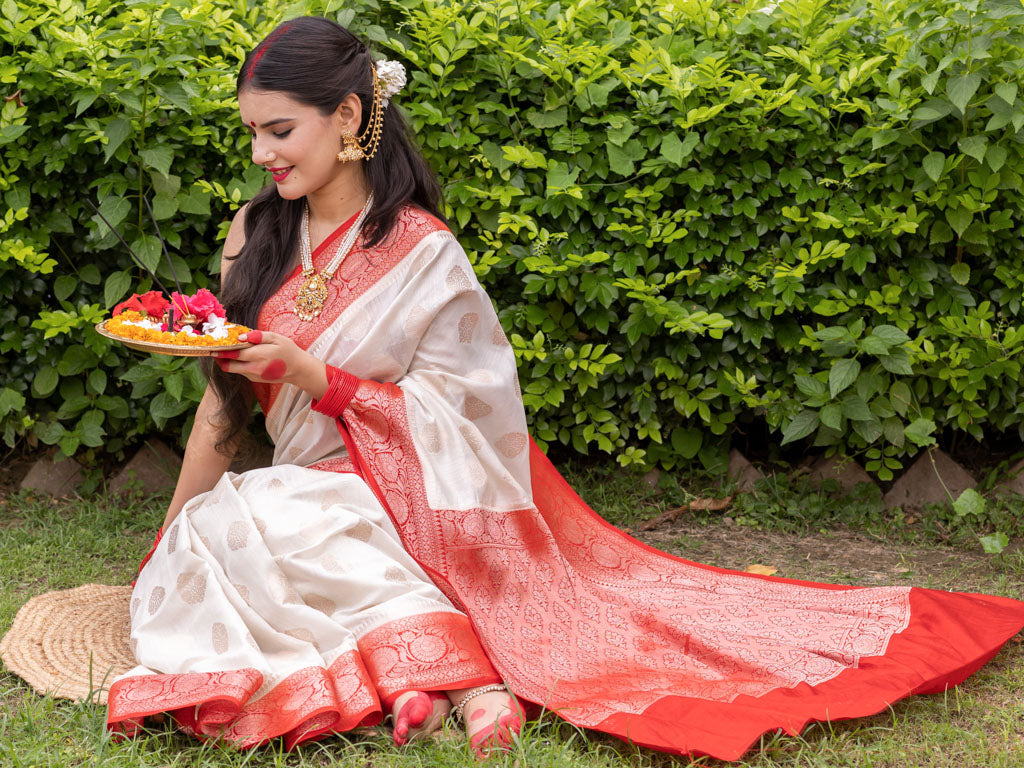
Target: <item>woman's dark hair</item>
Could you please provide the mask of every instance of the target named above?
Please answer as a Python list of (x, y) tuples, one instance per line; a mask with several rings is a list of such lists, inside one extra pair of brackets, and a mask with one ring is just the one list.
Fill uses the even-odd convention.
[[(247, 55), (237, 79), (236, 91), (253, 90), (284, 93), (299, 102), (316, 108), (324, 115), (330, 115), (351, 92), (357, 94), (362, 104), (361, 136), (371, 116), (374, 95), (372, 58), (367, 46), (346, 29), (326, 18), (302, 17), (282, 23)], [(254, 196), (245, 211), (245, 243), (222, 286), (220, 299), (231, 321), (256, 328), (261, 307), (281, 285), (294, 259), (304, 200), (285, 200), (272, 184)], [(393, 104), (384, 110), (381, 140), (373, 159), (362, 161), (366, 178), (374, 198), (374, 205), (363, 226), (367, 246), (377, 245), (388, 236), (401, 209), (410, 203), (439, 218), (440, 187), (436, 177), (412, 141), (404, 118)], [(220, 399), (218, 451), (229, 452), (248, 424), (251, 383), (244, 377), (223, 372), (207, 360), (203, 370)]]

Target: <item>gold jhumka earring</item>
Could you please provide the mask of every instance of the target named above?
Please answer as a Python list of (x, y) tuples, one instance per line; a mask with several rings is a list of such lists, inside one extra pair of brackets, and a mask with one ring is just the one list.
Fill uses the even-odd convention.
[(337, 157), (338, 162), (351, 162), (363, 159), (369, 160), (375, 155), (382, 135), (382, 128), (384, 103), (384, 98), (379, 74), (375, 65), (371, 61), (371, 74), (373, 89), (373, 96), (369, 120), (366, 129), (362, 135), (358, 137), (347, 131), (343, 132), (341, 138), (342, 145)]

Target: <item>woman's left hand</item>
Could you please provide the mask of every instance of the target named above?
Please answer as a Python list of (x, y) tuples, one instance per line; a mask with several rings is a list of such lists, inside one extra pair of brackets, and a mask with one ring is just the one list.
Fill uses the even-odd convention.
[(290, 383), (308, 391), (316, 398), (318, 389), (321, 394), (326, 387), (326, 376), (324, 363), (298, 346), (291, 338), (280, 334), (264, 331), (254, 330), (240, 336), (239, 341), (253, 344), (250, 348), (221, 352), (215, 355), (215, 362), (223, 371), (244, 376), (252, 382), (263, 383)]

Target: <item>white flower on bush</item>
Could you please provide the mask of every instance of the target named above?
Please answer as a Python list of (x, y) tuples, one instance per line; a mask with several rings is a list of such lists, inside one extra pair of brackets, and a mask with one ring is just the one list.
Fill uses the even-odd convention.
[(779, 0), (774, 1), (776, 2), (771, 2), (764, 6), (756, 10), (756, 12), (763, 13), (769, 15), (775, 11), (775, 10), (780, 4)]
[(389, 104), (389, 100), (405, 86), (407, 81), (406, 71), (403, 65), (399, 62), (391, 60), (381, 60), (376, 62), (375, 66), (383, 97), (382, 106), (386, 108)]

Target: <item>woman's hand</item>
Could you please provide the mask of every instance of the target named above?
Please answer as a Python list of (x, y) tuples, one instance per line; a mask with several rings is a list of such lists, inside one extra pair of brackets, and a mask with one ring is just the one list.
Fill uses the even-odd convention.
[(221, 352), (215, 356), (215, 362), (224, 372), (242, 375), (255, 383), (286, 383), (295, 385), (306, 391), (315, 399), (321, 398), (327, 388), (326, 368), (324, 363), (308, 352), (302, 349), (289, 337), (276, 333), (254, 330), (240, 336), (239, 341), (254, 344), (246, 349)]

